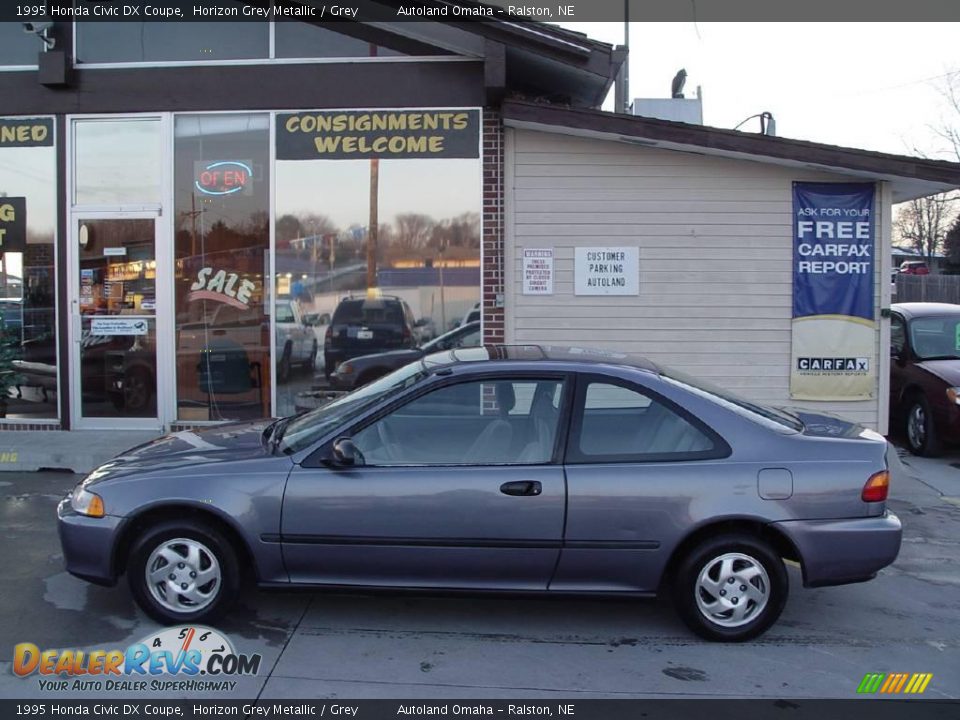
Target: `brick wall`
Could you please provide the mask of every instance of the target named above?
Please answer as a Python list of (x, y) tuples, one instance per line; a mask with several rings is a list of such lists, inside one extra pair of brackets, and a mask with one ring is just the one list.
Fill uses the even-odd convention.
[(504, 291), (504, 136), (501, 116), (496, 109), (484, 109), (483, 122), (483, 271), (482, 282), (484, 343), (502, 343), (504, 339), (504, 309), (496, 306), (498, 296), (503, 297)]

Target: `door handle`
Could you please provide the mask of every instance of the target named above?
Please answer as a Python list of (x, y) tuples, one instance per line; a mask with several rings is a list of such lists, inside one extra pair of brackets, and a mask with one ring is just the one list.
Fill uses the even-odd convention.
[(505, 483), (500, 486), (500, 491), (504, 494), (514, 496), (537, 496), (541, 494), (542, 490), (542, 484), (538, 481), (515, 481)]

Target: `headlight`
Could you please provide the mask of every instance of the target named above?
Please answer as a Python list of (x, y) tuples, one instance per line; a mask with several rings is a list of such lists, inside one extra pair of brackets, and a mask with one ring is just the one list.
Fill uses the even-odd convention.
[(951, 387), (946, 390), (946, 394), (949, 402), (960, 405), (960, 387)]
[(336, 374), (341, 375), (348, 375), (353, 373), (354, 369), (348, 361), (339, 365), (336, 370)]
[(96, 518), (101, 518), (105, 516), (104, 504), (100, 496), (87, 490), (82, 485), (78, 485), (74, 490), (70, 498), (71, 507), (77, 513)]

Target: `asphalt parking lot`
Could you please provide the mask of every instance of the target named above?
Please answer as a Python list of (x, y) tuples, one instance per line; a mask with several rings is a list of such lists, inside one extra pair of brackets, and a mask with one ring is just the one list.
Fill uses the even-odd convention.
[[(355, 595), (247, 590), (233, 614), (219, 626), (242, 652), (261, 652), (264, 661), (258, 676), (242, 679), (230, 698), (484, 698), (724, 696), (852, 698), (866, 672), (933, 672), (925, 697), (960, 699), (960, 452), (936, 461), (909, 457), (894, 472), (891, 507), (904, 520), (905, 538), (899, 560), (872, 582), (838, 588), (802, 589), (798, 571), (791, 569), (792, 592), (782, 618), (766, 636), (745, 645), (711, 645), (691, 635), (673, 613), (667, 600), (639, 601), (550, 598)], [(53, 697), (40, 689), (36, 677), (19, 679), (10, 672), (14, 644), (29, 641), (43, 648), (123, 648), (158, 628), (135, 608), (124, 583), (111, 590), (88, 585), (64, 573), (54, 518), (55, 505), (77, 479), (74, 475), (51, 473), (0, 473), (0, 698)], [(189, 697), (225, 697), (216, 692)]]

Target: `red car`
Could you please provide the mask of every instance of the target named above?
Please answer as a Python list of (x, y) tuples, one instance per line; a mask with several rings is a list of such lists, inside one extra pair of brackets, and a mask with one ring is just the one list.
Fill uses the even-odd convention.
[(901, 274), (922, 275), (929, 275), (930, 271), (929, 267), (925, 261), (903, 261), (900, 266), (899, 271)]
[(890, 410), (891, 430), (904, 431), (910, 450), (915, 454), (931, 456), (938, 454), (944, 443), (960, 443), (960, 305), (916, 302), (891, 305), (891, 355)]

